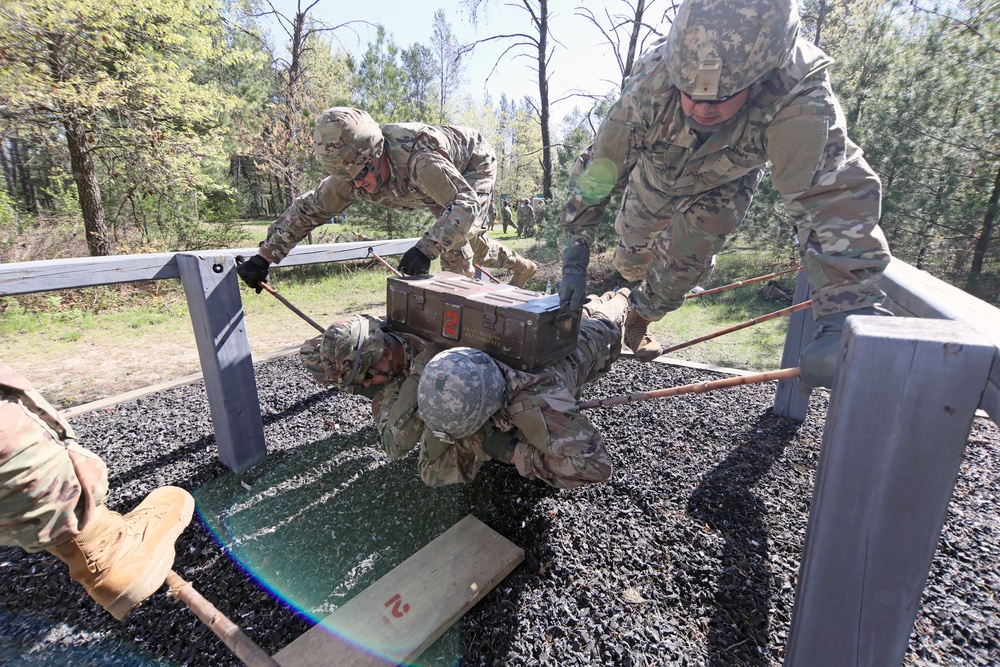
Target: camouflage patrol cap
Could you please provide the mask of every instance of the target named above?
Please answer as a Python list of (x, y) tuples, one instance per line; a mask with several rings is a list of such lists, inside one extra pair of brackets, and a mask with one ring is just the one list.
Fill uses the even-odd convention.
[(362, 110), (349, 107), (333, 107), (321, 113), (314, 126), (314, 149), (320, 164), (326, 172), (342, 180), (353, 180), (369, 162), (382, 154), (384, 141), (380, 126), (369, 114)]
[(353, 383), (360, 384), (370, 367), (383, 357), (384, 343), (381, 320), (367, 315), (357, 315), (332, 324), (323, 335), (307, 341), (300, 349), (300, 361), (320, 384), (333, 385), (345, 390)]
[(436, 355), (426, 366), (419, 380), (417, 400), (419, 415), (433, 431), (458, 439), (472, 435), (486, 422), (489, 417), (503, 406), (506, 383), (500, 370), (489, 355), (479, 350), (465, 347), (455, 347)]
[(799, 19), (795, 1), (788, 0), (685, 0), (678, 12), (667, 38), (665, 62), (673, 84), (695, 101), (717, 101), (738, 93), (783, 64), (793, 49), (799, 28)]

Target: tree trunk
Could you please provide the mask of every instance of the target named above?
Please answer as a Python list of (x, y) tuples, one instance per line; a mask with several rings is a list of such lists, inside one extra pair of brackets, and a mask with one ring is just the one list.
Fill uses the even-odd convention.
[(542, 158), (543, 180), (543, 196), (547, 201), (552, 199), (552, 169), (551, 146), (549, 128), (549, 100), (546, 64), (547, 35), (548, 29), (547, 25), (548, 19), (547, 0), (539, 0), (539, 8), (538, 19), (539, 23), (538, 58), (538, 76), (540, 99), (540, 117), (543, 148)]
[(112, 254), (112, 250), (105, 219), (105, 214), (100, 189), (91, 155), (86, 145), (86, 132), (78, 119), (70, 117), (63, 120), (71, 162), (72, 173), (78, 192), (78, 198), (83, 217), (88, 248), (91, 256), (107, 256)]
[(33, 185), (31, 181), (29, 168), (28, 168), (20, 140), (16, 136), (10, 139), (10, 145), (12, 164), (18, 175), (18, 179), (25, 205), (26, 210), (36, 215), (38, 214), (38, 204)]
[(636, 5), (632, 29), (629, 40), (628, 48), (623, 68), (620, 90), (624, 90), (626, 80), (630, 76), (634, 63), (645, 7), (645, 0), (638, 0)]
[(815, 34), (814, 45), (820, 46), (822, 29), (825, 18), (825, 0), (820, 0), (817, 4), (817, 11), (816, 30)]
[(976, 294), (981, 278), (985, 257), (989, 249), (1000, 202), (1000, 168), (999, 166), (985, 214), (973, 251), (972, 263), (966, 284), (966, 291)]
[(7, 158), (7, 145), (8, 141), (5, 137), (0, 139), (0, 168), (3, 172), (6, 184), (7, 190), (11, 197), (12, 204), (16, 206), (17, 200), (17, 192), (16, 175), (13, 170), (12, 166)]

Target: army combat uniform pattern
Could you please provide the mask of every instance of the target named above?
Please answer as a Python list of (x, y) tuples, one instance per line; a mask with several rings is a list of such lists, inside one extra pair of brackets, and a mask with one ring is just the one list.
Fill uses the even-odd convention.
[[(496, 429), (514, 432), (518, 440), (512, 462), (522, 476), (566, 489), (607, 480), (613, 470), (603, 438), (591, 422), (580, 413), (576, 405), (584, 385), (597, 380), (607, 372), (621, 352), (621, 328), (598, 311), (592, 317), (583, 319), (576, 349), (572, 354), (536, 373), (524, 373), (496, 361), (507, 382), (506, 403), (476, 434), (459, 440), (441, 438), (425, 425), (417, 410), (417, 392), (420, 375), (426, 365), (443, 349), (411, 334), (384, 332), (403, 343), (408, 365), (402, 372), (385, 384), (371, 387), (351, 387), (354, 392), (371, 397), (373, 416), (386, 455), (402, 458), (419, 444), (418, 466), (422, 481), (431, 486), (472, 482), (483, 462), (492, 458), (481, 449), (484, 436)], [(319, 358), (319, 337), (303, 346), (300, 355), (304, 366), (321, 382), (325, 382), (328, 360)]]
[(470, 128), (446, 126), (430, 126), (418, 123), (383, 124), (384, 150), (392, 169), (389, 178), (374, 194), (355, 187), (350, 183), (328, 175), (316, 189), (297, 197), (289, 208), (269, 227), (267, 239), (257, 252), (271, 263), (278, 263), (312, 230), (344, 211), (352, 202), (363, 199), (392, 208), (407, 211), (428, 209), (439, 219), (416, 245), (424, 254), (433, 259), (440, 256), (443, 270), (472, 276), (474, 262), (486, 267), (511, 268), (515, 263), (515, 252), (486, 236), (487, 217), (496, 175), (496, 158), (492, 148), (479, 131)]
[(37, 552), (78, 535), (94, 509), (106, 501), (108, 492), (107, 468), (99, 457), (79, 445), (72, 429), (29, 382), (4, 363), (0, 361), (0, 544), (20, 547), (30, 552)]
[(811, 43), (799, 38), (785, 64), (751, 86), (748, 102), (738, 114), (713, 132), (700, 132), (686, 122), (677, 88), (672, 84), (665, 63), (665, 38), (638, 62), (619, 99), (601, 125), (593, 144), (580, 156), (569, 179), (570, 197), (560, 218), (569, 243), (578, 238), (593, 246), (595, 228), (611, 196), (624, 191), (623, 204), (615, 223), (620, 239), (613, 262), (627, 280), (646, 280), (632, 295), (638, 315), (650, 320), (681, 306), (685, 293), (695, 285), (726, 238), (742, 221), (769, 160), (772, 164), (772, 181), (782, 198), (796, 228), (805, 271), (813, 289), (813, 310), (816, 317), (877, 304), (883, 296), (875, 284), (891, 257), (880, 227), (881, 184), (846, 132), (846, 120), (832, 90), (826, 70), (833, 61)]

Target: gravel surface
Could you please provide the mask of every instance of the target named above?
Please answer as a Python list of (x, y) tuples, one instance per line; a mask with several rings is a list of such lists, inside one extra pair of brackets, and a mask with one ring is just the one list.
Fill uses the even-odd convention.
[[(809, 418), (802, 426), (771, 414), (773, 385), (751, 386), (589, 411), (606, 436), (616, 469), (609, 483), (565, 493), (523, 479), (509, 466), (490, 462), (472, 485), (431, 489), (418, 482), (415, 456), (391, 462), (375, 450), (368, 401), (313, 384), (292, 357), (257, 365), (257, 374), (269, 452), (268, 461), (237, 477), (219, 465), (201, 382), (73, 418), (81, 442), (104, 457), (109, 466), (113, 509), (127, 511), (156, 486), (175, 483), (196, 493), (200, 513), (178, 542), (175, 569), (271, 655), (469, 512), (524, 549), (525, 561), (425, 654), (420, 665), (780, 665), (788, 630), (826, 404), (826, 392), (814, 392)], [(91, 601), (52, 556), (0, 547), (0, 665), (237, 665), (239, 660), (182, 605), (160, 592), (120, 624)], [(1000, 663), (1000, 528), (997, 523), (1000, 432), (990, 421), (977, 419), (907, 655), (905, 665), (984, 665)], [(719, 378), (718, 373), (658, 364), (639, 364), (626, 357), (586, 395), (588, 399)]]

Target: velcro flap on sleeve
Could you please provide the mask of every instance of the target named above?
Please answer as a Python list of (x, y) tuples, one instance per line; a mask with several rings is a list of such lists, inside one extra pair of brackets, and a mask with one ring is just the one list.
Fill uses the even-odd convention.
[(772, 181), (777, 190), (784, 195), (791, 195), (808, 189), (813, 183), (828, 140), (828, 120), (825, 116), (804, 115), (785, 119), (777, 119), (767, 131), (767, 152), (772, 165)]

